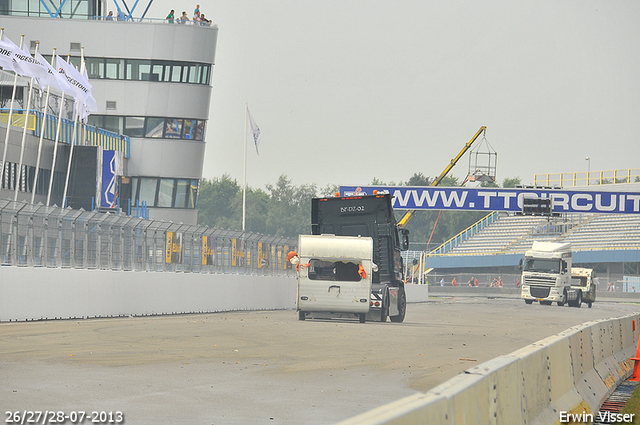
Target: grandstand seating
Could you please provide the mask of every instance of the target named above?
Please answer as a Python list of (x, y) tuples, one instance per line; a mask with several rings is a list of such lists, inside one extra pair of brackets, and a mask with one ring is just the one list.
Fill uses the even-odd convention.
[(585, 250), (640, 249), (640, 215), (634, 214), (568, 214), (564, 216), (548, 218), (537, 216), (526, 216), (501, 214), (499, 218), (472, 236), (466, 239), (449, 250), (446, 254), (459, 255), (480, 255), (502, 253), (522, 253), (531, 247), (533, 241), (571, 242), (574, 251)]

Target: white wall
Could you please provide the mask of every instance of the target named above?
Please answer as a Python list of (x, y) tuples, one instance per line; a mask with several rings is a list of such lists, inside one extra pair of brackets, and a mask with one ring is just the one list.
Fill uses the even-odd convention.
[(47, 268), (0, 267), (0, 321), (122, 316), (209, 312), (241, 310), (286, 309), (295, 309), (296, 278), (286, 277), (175, 273), (132, 272)]
[[(296, 278), (289, 277), (219, 274), (202, 274), (159, 272), (136, 272), (72, 269), (17, 267), (0, 267), (0, 321), (18, 321), (47, 319), (151, 315), (249, 310), (295, 309), (296, 291)], [(427, 301), (429, 288), (425, 285), (407, 285), (407, 302), (418, 302)]]

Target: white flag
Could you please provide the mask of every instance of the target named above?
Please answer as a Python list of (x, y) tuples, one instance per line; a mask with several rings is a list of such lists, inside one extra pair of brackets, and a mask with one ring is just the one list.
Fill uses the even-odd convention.
[(257, 125), (250, 113), (247, 106), (247, 111), (249, 119), (249, 121), (252, 133), (255, 145), (257, 154), (259, 154), (258, 149), (258, 147), (260, 139), (260, 129)]
[(13, 43), (12, 41), (5, 37), (5, 40), (0, 40), (0, 66), (5, 69), (13, 71), (18, 74), (22, 74), (22, 71), (15, 58), (15, 52), (21, 52), (20, 48)]
[(37, 60), (45, 65), (47, 69), (48, 73), (46, 78), (42, 79), (41, 83), (47, 86), (47, 85), (51, 87), (67, 93), (73, 93), (73, 89), (66, 79), (51, 66), (42, 55), (38, 52), (36, 56)]
[[(86, 124), (88, 120), (89, 115), (93, 112), (98, 112), (97, 103), (91, 93), (90, 89), (86, 101), (80, 105), (79, 114), (80, 119)], [(88, 77), (86, 67), (83, 71), (83, 76), (87, 81), (88, 85)]]
[(22, 50), (16, 51), (14, 55), (16, 61), (20, 69), (21, 70), (16, 72), (24, 76), (36, 78), (38, 80), (38, 84), (42, 87), (41, 81), (47, 77), (48, 71), (45, 65), (32, 57), (25, 45)]
[(89, 97), (91, 97), (91, 86), (86, 78), (71, 65), (69, 64), (63, 59), (56, 55), (56, 65), (57, 71), (65, 77), (72, 88), (72, 92), (81, 103), (86, 104), (89, 102)]

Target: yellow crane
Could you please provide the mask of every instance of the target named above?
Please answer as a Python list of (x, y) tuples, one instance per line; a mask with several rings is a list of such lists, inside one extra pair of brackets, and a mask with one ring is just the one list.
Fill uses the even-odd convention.
[[(430, 186), (435, 186), (439, 185), (443, 178), (447, 175), (460, 159), (470, 148), (473, 143), (477, 140), (480, 135), (486, 131), (486, 126), (482, 126), (469, 142), (462, 149), (455, 158), (453, 158), (447, 166), (439, 176), (434, 180)], [(411, 219), (416, 210), (409, 210), (398, 223), (398, 227), (402, 229), (406, 226), (407, 222)]]

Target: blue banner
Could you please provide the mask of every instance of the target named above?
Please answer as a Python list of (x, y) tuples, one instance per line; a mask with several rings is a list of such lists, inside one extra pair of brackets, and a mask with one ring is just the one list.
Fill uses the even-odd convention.
[(371, 195), (375, 189), (379, 193), (389, 193), (393, 195), (393, 208), (401, 210), (465, 210), (488, 211), (509, 211), (513, 212), (522, 211), (523, 198), (535, 198), (552, 199), (552, 211), (556, 213), (612, 213), (635, 214), (640, 213), (640, 193), (554, 189), (485, 188), (475, 188), (421, 187), (353, 186), (340, 186), (341, 196)]
[(102, 182), (100, 202), (100, 207), (107, 208), (113, 208), (116, 206), (117, 188), (117, 158), (115, 150), (103, 150), (102, 178)]

